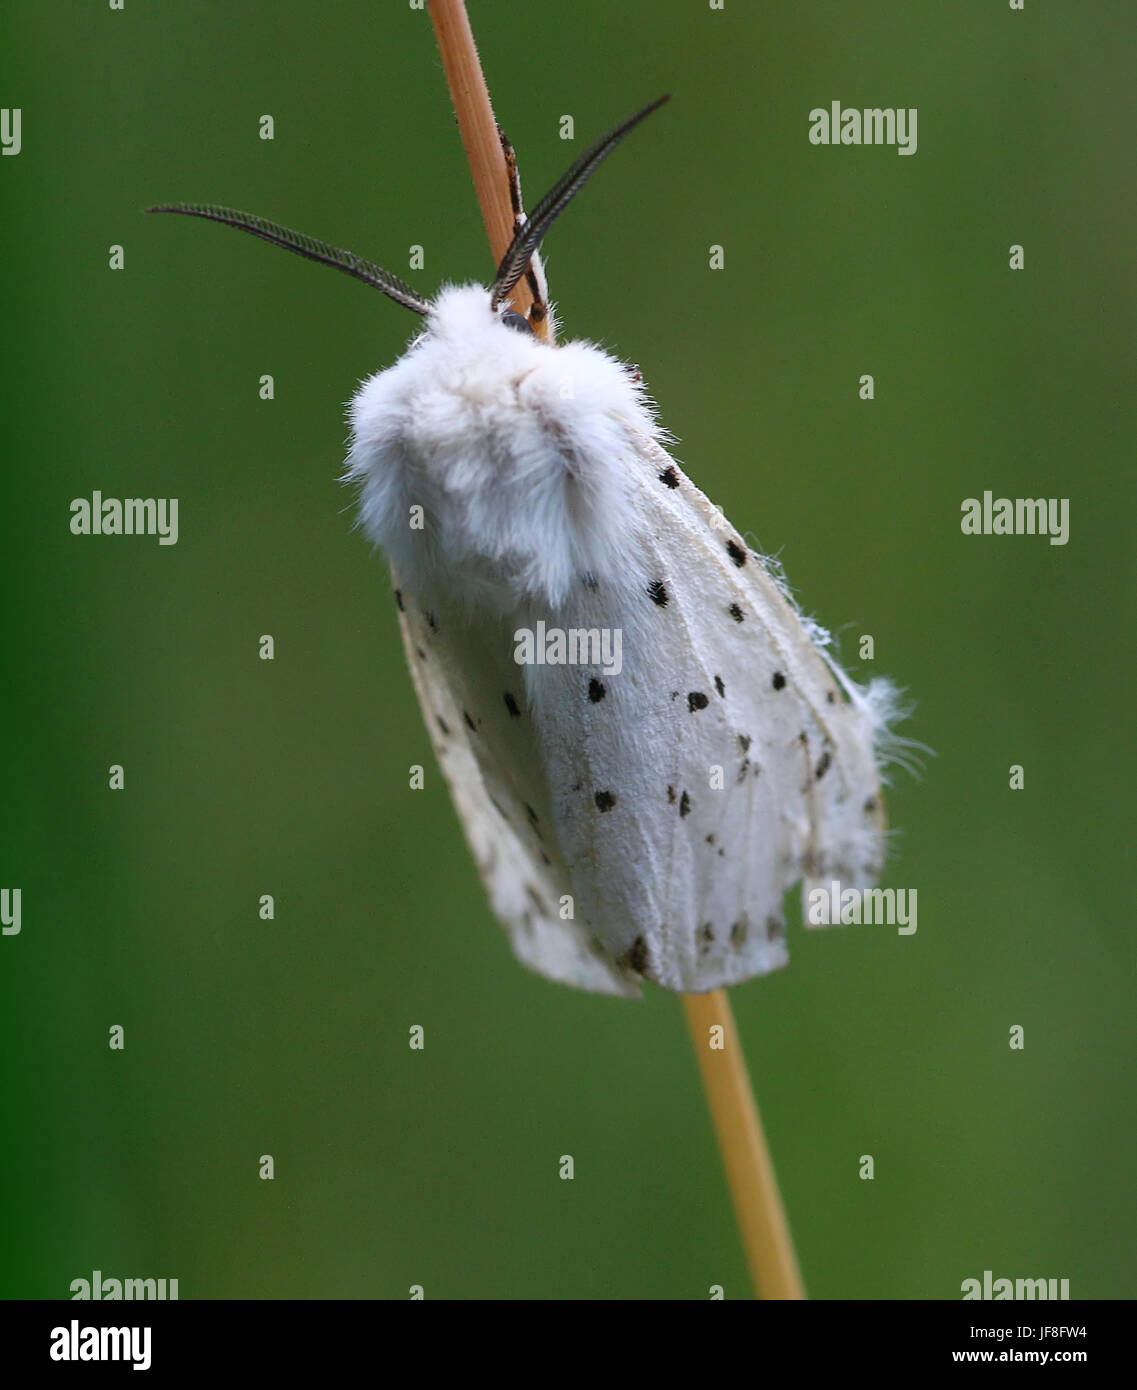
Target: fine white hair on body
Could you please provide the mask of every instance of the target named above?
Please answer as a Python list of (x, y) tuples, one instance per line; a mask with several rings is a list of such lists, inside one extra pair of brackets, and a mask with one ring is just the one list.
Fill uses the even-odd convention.
[[(555, 347), (503, 323), (482, 286), (445, 287), (431, 306), (425, 329), (398, 363), (365, 381), (350, 404), (351, 442), (346, 477), (360, 484), (363, 530), (384, 550), (411, 587), (450, 581), (466, 599), (487, 601), (504, 611), (526, 600), (558, 606), (581, 575), (628, 579), (642, 525), (632, 462), (638, 436), (659, 437), (644, 389), (621, 363), (590, 343), (572, 342)], [(410, 528), (410, 508), (424, 508), (424, 529)]]

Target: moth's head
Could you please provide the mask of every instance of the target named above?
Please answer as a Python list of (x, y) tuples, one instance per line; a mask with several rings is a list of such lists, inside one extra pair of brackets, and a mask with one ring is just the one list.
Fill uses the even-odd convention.
[[(457, 315), (479, 334), (488, 326), (531, 338), (548, 339), (550, 323), (537, 251), (548, 229), (612, 149), (645, 118), (670, 99), (666, 94), (629, 118), (584, 153), (524, 219), (520, 217), (512, 240), (499, 265), (492, 285), (483, 293), (485, 317)], [(254, 215), (214, 205), (178, 204), (151, 207), (146, 211), (176, 213), (209, 219), (242, 230), (297, 254), (352, 275), (428, 320), (428, 332), (449, 332), (451, 327), (452, 290), (444, 290), (431, 304), (397, 276), (356, 255)], [(527, 315), (520, 314), (510, 298), (524, 276), (533, 299)]]
[(534, 330), (528, 318), (512, 309), (507, 309), (500, 314), (500, 321), (503, 326), (513, 331), (518, 332), (524, 335), (533, 336)]
[(446, 345), (458, 358), (527, 361), (531, 353), (548, 345), (547, 340), (536, 330), (527, 317), (517, 312), (508, 301), (494, 306), (491, 294), (484, 286), (476, 284), (445, 285), (427, 306), (422, 342), (431, 341)]

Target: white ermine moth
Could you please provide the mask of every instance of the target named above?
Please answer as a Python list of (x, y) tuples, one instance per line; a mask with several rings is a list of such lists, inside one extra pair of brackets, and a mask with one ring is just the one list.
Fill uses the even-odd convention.
[[(795, 883), (869, 887), (881, 869), (885, 836), (879, 765), (894, 697), (887, 681), (855, 686), (828, 653), (828, 636), (798, 612), (776, 568), (747, 546), (671, 457), (638, 373), (587, 341), (554, 344), (538, 247), (553, 221), (615, 145), (665, 99), (632, 116), (584, 154), (526, 218), (516, 185), (517, 231), (491, 286), (446, 286), (431, 302), (373, 263), (249, 214), (203, 204), (154, 208), (217, 220), (358, 277), (424, 318), (425, 326), (398, 362), (365, 380), (350, 403), (351, 441), (346, 478), (359, 487), (362, 526), (391, 562), (406, 654), (431, 738), (490, 900), (520, 961), (549, 978), (590, 990), (634, 996), (645, 978), (666, 989), (695, 992), (731, 985), (786, 964), (783, 895)], [(524, 274), (535, 297), (527, 318), (509, 308), (509, 294)]]

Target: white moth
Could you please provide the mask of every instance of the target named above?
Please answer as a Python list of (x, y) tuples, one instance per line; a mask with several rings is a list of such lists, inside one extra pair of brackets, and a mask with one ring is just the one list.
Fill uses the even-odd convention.
[[(661, 103), (631, 118), (582, 156), (526, 219), (511, 161), (517, 231), (492, 287), (446, 287), (429, 304), (401, 281), (358, 257), (244, 213), (198, 204), (159, 208), (224, 222), (359, 277), (425, 317), (425, 327), (398, 362), (364, 381), (350, 405), (352, 440), (346, 476), (360, 487), (362, 527), (391, 559), (404, 644), (425, 721), (491, 902), (519, 959), (544, 976), (585, 989), (634, 997), (645, 978), (669, 990), (702, 991), (737, 983), (787, 964), (782, 898), (794, 884), (870, 887), (882, 867), (885, 833), (878, 764), (894, 697), (885, 681), (860, 690), (830, 657), (827, 635), (798, 612), (774, 566), (750, 549), (673, 460), (637, 373), (587, 341), (555, 345), (538, 335), (549, 320), (537, 247), (551, 223), (617, 142)], [(544, 663), (517, 664), (527, 636), (554, 635)], [(523, 274), (536, 298), (527, 320), (508, 307), (508, 296)]]

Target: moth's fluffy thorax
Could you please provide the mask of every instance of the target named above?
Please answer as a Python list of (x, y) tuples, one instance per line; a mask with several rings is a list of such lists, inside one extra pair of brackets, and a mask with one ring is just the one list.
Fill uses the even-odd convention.
[(658, 434), (644, 390), (624, 365), (586, 341), (553, 346), (505, 325), (490, 307), (490, 293), (480, 285), (444, 288), (431, 307), (425, 330), (394, 365), (364, 381), (350, 404), (351, 443), (346, 476), (361, 486), (361, 524), (408, 582), (445, 583), (466, 597), (506, 609), (527, 598), (559, 605), (575, 582), (616, 576), (634, 550), (644, 441)]

